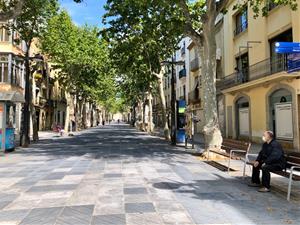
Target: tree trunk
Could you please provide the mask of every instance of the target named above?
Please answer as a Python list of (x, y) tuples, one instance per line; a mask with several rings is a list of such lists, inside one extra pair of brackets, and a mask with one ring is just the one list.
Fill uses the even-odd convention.
[(69, 132), (70, 116), (70, 104), (71, 96), (67, 93), (69, 92), (65, 91), (66, 103), (67, 101), (66, 110), (66, 114), (65, 119), (64, 130), (67, 134)]
[(163, 66), (159, 74), (158, 78), (159, 88), (159, 92), (161, 101), (162, 113), (162, 118), (164, 129), (164, 135), (165, 139), (170, 140), (170, 131), (168, 125), (167, 117), (166, 112), (166, 101), (164, 93), (164, 88), (163, 79), (164, 73), (165, 71)]
[(31, 99), (30, 93), (31, 89), (30, 80), (30, 73), (29, 54), (30, 46), (27, 46), (27, 50), (25, 54), (25, 99), (24, 107), (23, 112), (23, 124), (22, 128), (21, 145), (24, 147), (28, 147), (30, 143), (30, 136), (29, 138), (30, 130), (30, 114), (29, 110)]
[(152, 106), (152, 94), (153, 93), (149, 92), (149, 98), (148, 96), (149, 105), (148, 103), (149, 109), (148, 124), (148, 132), (153, 132), (153, 120), (152, 115), (153, 117)]
[(78, 131), (79, 120), (78, 115), (78, 111), (79, 109), (78, 104), (79, 100), (78, 98), (78, 94), (76, 94), (75, 101), (75, 107), (74, 111), (75, 121), (75, 131)]
[(216, 50), (215, 27), (215, 17), (216, 12), (215, 3), (213, 0), (209, 0), (207, 4), (208, 6), (207, 19), (203, 25), (203, 49), (201, 50), (202, 66), (202, 85), (203, 89), (204, 117), (205, 124), (204, 129), (206, 147), (209, 149), (216, 148), (220, 148), (222, 143), (222, 136), (219, 125), (217, 109), (216, 84)]
[[(33, 103), (34, 102), (31, 102), (30, 107), (30, 112), (32, 124), (32, 132), (33, 130), (32, 137), (33, 141), (35, 142), (39, 140), (38, 132), (38, 128), (37, 124), (38, 126), (37, 120), (35, 107)], [(32, 97), (31, 99), (33, 99)]]
[(87, 127), (87, 105), (86, 107), (87, 102), (85, 100), (82, 105), (82, 125), (85, 130)]

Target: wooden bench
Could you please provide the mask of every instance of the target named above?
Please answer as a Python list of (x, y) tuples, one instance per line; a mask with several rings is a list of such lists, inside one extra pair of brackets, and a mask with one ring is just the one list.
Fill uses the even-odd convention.
[[(300, 152), (293, 152), (285, 154), (287, 163), (286, 169), (285, 169), (281, 171), (275, 171), (271, 173), (273, 173), (283, 177), (289, 178), (288, 191), (287, 195), (287, 199), (289, 202), (291, 193), (292, 183), (294, 181), (300, 181), (300, 175), (298, 175), (294, 173), (296, 172), (294, 171), (299, 171), (299, 174), (300, 174)], [(258, 155), (256, 154), (247, 154), (246, 157), (245, 164), (252, 165), (253, 167), (254, 161), (249, 161), (249, 155)]]
[[(246, 161), (246, 155), (249, 154), (251, 144), (252, 143), (239, 140), (229, 139), (223, 139), (221, 150), (215, 149), (210, 150), (209, 152), (213, 152), (213, 153), (224, 156), (229, 158), (228, 165), (228, 172), (230, 172), (231, 159), (238, 160), (242, 160)], [(244, 163), (243, 177), (244, 175), (245, 177), (245, 168), (246, 164)], [(208, 160), (209, 158), (209, 153), (208, 154)]]

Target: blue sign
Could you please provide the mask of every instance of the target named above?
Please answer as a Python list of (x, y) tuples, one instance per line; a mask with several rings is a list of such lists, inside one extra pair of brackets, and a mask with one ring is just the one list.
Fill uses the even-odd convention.
[(178, 113), (182, 114), (185, 113), (186, 105), (186, 101), (184, 100), (179, 100), (178, 103)]
[(290, 48), (299, 47), (300, 49), (300, 43), (294, 42), (276, 42), (275, 45), (276, 48)]
[(300, 53), (300, 47), (295, 47), (291, 48), (275, 48), (275, 52), (278, 53), (284, 54), (293, 53)]
[(278, 53), (284, 54), (293, 53), (300, 53), (300, 43), (292, 42), (276, 42), (275, 45), (275, 52)]
[(185, 141), (185, 129), (181, 128), (182, 129), (178, 129), (177, 132), (176, 139), (177, 137), (177, 143), (184, 143)]
[[(15, 141), (14, 130), (16, 129), (12, 128), (6, 128), (5, 137), (5, 149), (7, 150), (11, 150), (15, 148)], [(0, 128), (0, 146), (2, 146), (2, 131)]]

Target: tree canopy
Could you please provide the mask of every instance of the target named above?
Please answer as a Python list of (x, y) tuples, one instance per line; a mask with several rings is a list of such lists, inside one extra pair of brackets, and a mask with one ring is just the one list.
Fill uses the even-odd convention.
[(41, 40), (41, 47), (44, 53), (47, 54), (53, 64), (53, 67), (59, 71), (59, 76), (57, 77), (60, 81), (68, 90), (81, 96), (87, 100), (99, 103), (103, 105), (111, 105), (112, 100), (116, 98), (117, 89), (115, 79), (115, 72), (111, 65), (111, 61), (108, 52), (108, 46), (107, 42), (99, 37), (100, 30), (95, 27), (87, 26), (79, 27), (74, 24), (66, 11), (62, 10), (57, 16), (53, 17), (49, 23), (45, 36)]

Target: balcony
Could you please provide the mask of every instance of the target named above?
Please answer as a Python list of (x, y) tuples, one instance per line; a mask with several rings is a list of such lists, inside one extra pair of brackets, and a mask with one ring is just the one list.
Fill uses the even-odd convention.
[(12, 85), (12, 86), (23, 87), (25, 82), (24, 77), (25, 70), (23, 61), (11, 54), (1, 54), (0, 57), (0, 83), (4, 83)]
[(179, 79), (187, 77), (186, 76), (186, 70), (184, 67), (183, 69), (179, 71)]
[(252, 81), (272, 75), (280, 72), (287, 71), (289, 67), (290, 71), (295, 71), (300, 69), (300, 60), (293, 61), (288, 63), (285, 57), (282, 57), (275, 60), (267, 59), (250, 66), (250, 67), (246, 68), (242, 71), (240, 72), (236, 72), (225, 77), (221, 80), (217, 82), (217, 89), (222, 90), (226, 89), (245, 83)]
[(199, 57), (195, 57), (190, 63), (190, 70), (193, 72), (197, 71), (199, 68)]
[(196, 103), (200, 104), (201, 100), (199, 94), (199, 90), (200, 89), (196, 88), (194, 90), (188, 93), (188, 103), (191, 104), (198, 104)]

